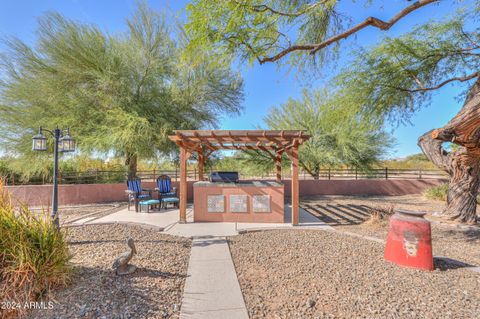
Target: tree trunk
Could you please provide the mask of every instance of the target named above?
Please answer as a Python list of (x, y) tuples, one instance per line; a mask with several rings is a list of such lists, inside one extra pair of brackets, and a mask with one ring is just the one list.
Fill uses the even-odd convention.
[[(476, 199), (478, 194), (480, 182), (479, 176), (480, 170), (480, 78), (475, 82), (468, 94), (464, 105), (458, 114), (443, 127), (426, 133), (419, 138), (418, 144), (426, 156), (437, 166), (448, 173), (450, 177), (448, 188), (447, 201), (447, 206), (441, 216), (447, 219), (463, 223), (473, 224), (477, 222), (477, 204)], [(455, 152), (448, 152), (441, 146), (445, 142), (452, 142), (460, 146)]]
[(442, 215), (446, 218), (464, 223), (472, 224), (476, 223), (477, 196), (480, 182), (479, 176), (480, 170), (480, 163), (479, 159), (471, 156), (462, 148), (462, 152), (456, 152), (452, 162), (452, 175), (449, 184), (447, 198), (447, 206)]
[(315, 164), (313, 168), (306, 167), (308, 166), (303, 163), (304, 162), (299, 161), (300, 167), (302, 167), (306, 172), (312, 176), (314, 180), (318, 180), (320, 175), (320, 167), (316, 165)]
[(125, 164), (127, 168), (127, 171), (128, 179), (133, 179), (136, 177), (137, 171), (137, 155), (129, 152), (127, 152), (126, 155)]

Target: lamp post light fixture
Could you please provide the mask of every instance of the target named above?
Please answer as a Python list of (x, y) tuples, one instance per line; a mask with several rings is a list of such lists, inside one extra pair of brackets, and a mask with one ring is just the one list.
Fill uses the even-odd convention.
[(42, 133), (46, 132), (51, 134), (54, 139), (54, 167), (53, 182), (52, 205), (52, 209), (51, 216), (53, 221), (57, 228), (59, 228), (58, 211), (58, 152), (71, 152), (75, 151), (75, 140), (71, 137), (68, 127), (65, 131), (65, 135), (58, 127), (51, 131), (40, 127), (37, 135), (33, 136), (32, 150), (37, 151), (47, 151), (47, 137)]

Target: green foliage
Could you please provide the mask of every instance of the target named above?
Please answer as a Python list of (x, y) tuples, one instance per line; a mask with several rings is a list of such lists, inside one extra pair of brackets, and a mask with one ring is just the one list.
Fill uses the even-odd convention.
[(6, 191), (0, 182), (0, 289), (2, 293), (2, 299), (23, 304), (26, 301), (34, 301), (48, 293), (54, 287), (64, 285), (68, 282), (71, 274), (71, 268), (69, 264), (71, 257), (67, 245), (64, 232), (58, 230), (47, 216), (36, 214), (28, 210), (26, 206), (14, 208)]
[(412, 155), (408, 156), (402, 159), (397, 159), (385, 160), (381, 162), (381, 167), (387, 167), (393, 169), (438, 169), (433, 163), (428, 160), (426, 156), (422, 153)]
[(362, 103), (364, 109), (389, 116), (394, 121), (405, 120), (418, 109), (430, 103), (433, 92), (437, 85), (454, 77), (464, 77), (480, 68), (480, 48), (477, 44), (480, 39), (478, 29), (470, 31), (465, 28), (464, 23), (466, 19), (464, 15), (457, 14), (455, 18), (440, 22), (432, 22), (418, 26), (410, 32), (396, 38), (385, 38), (380, 44), (373, 47), (356, 53), (356, 60), (337, 77), (336, 83), (349, 92), (352, 97)]
[[(448, 188), (448, 184), (441, 184), (443, 185), (429, 187), (424, 191), (423, 196), (428, 199), (435, 200), (443, 201), (447, 202)], [(480, 195), (478, 195), (477, 198), (477, 203), (479, 203), (480, 205)]]
[(426, 189), (423, 194), (427, 199), (443, 201), (446, 201), (447, 199), (448, 188), (448, 184), (443, 184), (439, 186), (433, 186)]
[(164, 24), (164, 18), (141, 3), (136, 13), (127, 22), (128, 29), (125, 33), (112, 35), (101, 31), (98, 27), (73, 21), (53, 12), (40, 19), (36, 47), (31, 47), (18, 39), (11, 39), (7, 42), (10, 52), (5, 53), (0, 60), (4, 78), (0, 85), (0, 139), (11, 153), (24, 155), (24, 161), (36, 174), (43, 169), (42, 162), (37, 159), (41, 156), (30, 151), (31, 138), (39, 126), (50, 128), (55, 125), (70, 128), (82, 152), (93, 152), (123, 156), (128, 160), (139, 157), (152, 158), (160, 152), (167, 152), (173, 149), (173, 144), (166, 139), (173, 129), (194, 129), (215, 125), (221, 113), (238, 113), (243, 95), (241, 78), (226, 65), (211, 59), (207, 50), (199, 51), (195, 56), (184, 54), (185, 39), (180, 36), (176, 41), (169, 36), (173, 30)]
[[(310, 93), (304, 90), (301, 100), (290, 99), (281, 106), (272, 108), (264, 120), (269, 129), (279, 130), (286, 129), (299, 129), (304, 130), (312, 137), (300, 147), (299, 158), (300, 165), (313, 176), (317, 177), (321, 168), (342, 166), (362, 168), (369, 168), (381, 158), (392, 144), (392, 138), (384, 131), (381, 121), (373, 117), (363, 116), (358, 112), (359, 106), (352, 101), (348, 102), (342, 91), (332, 94), (325, 90), (318, 90)], [(273, 162), (269, 156), (262, 155), (264, 160), (260, 156), (250, 152), (251, 163), (257, 162), (267, 164), (273, 168)]]
[[(314, 71), (317, 67), (336, 60), (339, 56), (341, 45), (347, 41), (341, 36), (339, 41), (332, 41), (320, 50), (312, 51), (315, 46), (339, 35), (368, 18), (372, 14), (378, 18), (388, 20), (377, 13), (382, 11), (384, 6), (381, 1), (363, 0), (357, 1), (319, 0), (315, 1), (301, 0), (274, 0), (270, 1), (252, 0), (224, 0), (220, 1), (200, 0), (191, 0), (187, 7), (188, 21), (186, 28), (188, 34), (192, 37), (191, 50), (207, 47), (214, 48), (219, 56), (234, 56), (251, 63), (257, 60), (261, 63), (273, 60), (281, 64), (287, 63), (307, 72)], [(449, 1), (452, 11), (463, 9), (471, 18), (478, 14), (478, 1), (460, 1)], [(428, 4), (425, 10), (436, 10), (435, 4)], [(428, 41), (420, 44), (424, 47), (428, 47)], [(413, 5), (404, 0), (405, 7)], [(348, 10), (341, 6), (348, 3)], [(453, 40), (452, 47), (457, 42)]]
[(238, 171), (242, 178), (258, 177), (263, 175), (267, 173), (271, 173), (273, 168), (273, 162), (270, 156), (266, 156), (263, 152), (253, 153), (256, 156), (249, 156), (250, 153), (237, 152), (231, 156), (226, 156), (215, 159), (210, 165), (209, 169), (214, 169), (218, 171)]
[[(273, 55), (278, 52), (278, 49), (287, 47), (291, 44), (304, 43), (317, 43), (326, 37), (342, 29), (345, 25), (344, 16), (335, 11), (338, 0), (330, 0), (314, 2), (302, 0), (276, 0), (267, 2), (255, 0), (240, 1), (234, 0), (211, 1), (207, 0), (193, 0), (187, 5), (188, 21), (186, 29), (192, 40), (190, 44), (191, 51), (206, 47), (215, 47), (219, 56), (229, 55), (238, 56), (242, 59), (251, 62), (259, 58)], [(298, 55), (292, 54), (292, 62), (299, 62)], [(325, 57), (317, 54), (317, 59)]]

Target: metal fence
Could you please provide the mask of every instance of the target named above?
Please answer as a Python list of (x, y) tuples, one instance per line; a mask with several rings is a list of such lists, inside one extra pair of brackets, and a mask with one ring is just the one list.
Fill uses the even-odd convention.
[[(349, 180), (372, 179), (439, 179), (449, 177), (446, 173), (440, 170), (422, 169), (398, 169), (381, 168), (368, 170), (352, 169), (321, 169), (317, 178), (305, 171), (301, 170), (299, 178), (305, 180), (321, 179), (322, 180)], [(59, 184), (83, 184), (106, 183), (120, 183), (126, 181), (127, 176), (125, 171), (114, 171), (93, 170), (81, 172), (59, 172)], [(154, 181), (161, 175), (167, 175), (171, 177), (173, 181), (178, 181), (180, 175), (178, 170), (160, 170), (138, 171), (137, 176), (145, 181)], [(52, 183), (51, 179), (38, 178), (38, 177), (27, 180), (21, 180), (18, 176), (12, 175), (2, 177), (4, 178), (7, 185), (38, 185)], [(241, 179), (275, 179), (275, 172), (269, 172), (254, 175), (240, 172)], [(187, 180), (197, 180), (198, 176), (198, 169), (192, 169), (187, 171)], [(291, 177), (289, 170), (282, 172), (282, 179), (290, 179)]]

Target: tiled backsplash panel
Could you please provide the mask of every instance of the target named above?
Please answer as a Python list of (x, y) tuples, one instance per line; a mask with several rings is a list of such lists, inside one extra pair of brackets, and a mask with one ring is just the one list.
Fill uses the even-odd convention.
[(230, 195), (229, 199), (230, 203), (230, 212), (235, 213), (248, 213), (248, 196), (246, 195)]
[(258, 213), (269, 213), (271, 212), (270, 201), (270, 195), (254, 195), (252, 196), (253, 208), (253, 212)]
[(223, 195), (209, 195), (208, 198), (208, 212), (211, 213), (223, 213), (225, 210), (225, 196)]

